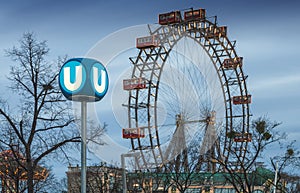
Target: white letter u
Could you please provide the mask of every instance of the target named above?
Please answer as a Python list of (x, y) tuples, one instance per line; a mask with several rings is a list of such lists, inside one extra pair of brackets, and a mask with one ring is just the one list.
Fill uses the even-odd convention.
[(106, 85), (106, 74), (104, 70), (101, 70), (101, 85), (99, 85), (98, 80), (99, 78), (98, 73), (98, 69), (97, 67), (93, 67), (93, 81), (94, 87), (97, 92), (101, 94), (102, 93), (104, 92)]
[(75, 91), (81, 86), (82, 82), (82, 67), (81, 65), (79, 66), (75, 66), (75, 74), (73, 75), (75, 78), (75, 80), (73, 84), (71, 81), (71, 73), (70, 71), (71, 67), (66, 67), (62, 70), (64, 70), (64, 84), (66, 88), (70, 91)]

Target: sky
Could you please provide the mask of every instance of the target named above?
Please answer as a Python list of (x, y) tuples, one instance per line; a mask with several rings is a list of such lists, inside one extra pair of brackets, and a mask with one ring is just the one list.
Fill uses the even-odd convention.
[[(288, 141), (300, 139), (299, 119), (300, 109), (300, 67), (298, 57), (300, 53), (299, 49), (300, 41), (299, 37), (300, 25), (300, 2), (296, 0), (281, 1), (277, 0), (192, 0), (107, 0), (90, 0), (86, 1), (72, 0), (59, 1), (55, 0), (32, 0), (22, 1), (12, 0), (8, 1), (0, 0), (0, 88), (0, 95), (9, 98), (12, 93), (7, 93), (3, 91), (8, 84), (6, 80), (9, 70), (9, 66), (13, 64), (5, 55), (4, 50), (15, 46), (25, 32), (34, 32), (39, 40), (46, 40), (50, 49), (49, 60), (55, 60), (58, 56), (79, 57), (86, 56), (99, 46), (104, 50), (109, 51), (105, 46), (118, 47), (123, 42), (116, 37), (121, 34), (124, 40), (131, 35), (139, 34), (138, 30), (131, 34), (125, 30), (129, 29), (141, 29), (134, 26), (157, 23), (158, 14), (175, 10), (185, 10), (189, 8), (205, 8), (208, 15), (213, 16), (217, 15), (219, 25), (227, 25), (229, 39), (237, 41), (236, 52), (244, 58), (244, 72), (249, 76), (247, 84), (248, 89), (252, 96), (251, 112), (254, 118), (267, 115), (270, 119), (283, 123), (278, 129), (288, 134)], [(102, 117), (111, 127), (115, 127), (114, 118), (111, 113), (99, 110)], [(67, 170), (65, 165), (54, 167), (59, 176)], [(112, 67), (111, 78), (118, 78), (120, 71)], [(127, 58), (126, 54), (116, 53), (122, 58)], [(113, 58), (102, 60), (113, 63)], [(296, 145), (300, 147), (299, 140)], [(110, 46), (109, 41), (114, 42)], [(105, 101), (109, 103), (110, 98)], [(112, 130), (116, 129), (107, 127)]]

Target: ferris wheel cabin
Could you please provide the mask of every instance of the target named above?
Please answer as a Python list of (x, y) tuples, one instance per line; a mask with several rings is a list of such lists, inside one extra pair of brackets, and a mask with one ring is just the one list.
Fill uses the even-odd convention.
[(147, 86), (147, 82), (145, 78), (139, 77), (141, 78), (125, 79), (123, 81), (123, 90), (128, 90), (141, 89), (145, 89)]
[(234, 105), (245, 104), (250, 104), (252, 102), (251, 99), (251, 95), (246, 95), (248, 96), (233, 96), (232, 100)]
[(186, 21), (190, 21), (198, 19), (204, 19), (206, 16), (206, 10), (204, 9), (198, 9), (196, 10), (186, 11), (184, 14), (184, 20)]
[(227, 33), (227, 26), (224, 26), (216, 27), (211, 26), (205, 29), (206, 36), (208, 39), (217, 38), (226, 37)]
[(159, 43), (159, 40), (157, 35), (150, 35), (152, 36), (141, 37), (137, 38), (136, 41), (136, 46), (138, 49), (147, 48), (153, 47), (157, 47)]
[(174, 11), (167, 13), (159, 14), (159, 24), (161, 25), (165, 25), (169, 24), (178, 23), (182, 21), (181, 16), (181, 15), (180, 11)]
[(222, 64), (223, 68), (226, 69), (233, 69), (238, 67), (238, 66), (242, 67), (243, 63), (243, 57), (237, 57), (233, 58), (225, 59), (224, 60)]
[(233, 140), (235, 141), (233, 142), (251, 142), (252, 140), (252, 134), (250, 133), (236, 133)]
[(143, 128), (126, 128), (122, 129), (122, 137), (126, 139), (144, 138), (145, 137), (144, 130)]

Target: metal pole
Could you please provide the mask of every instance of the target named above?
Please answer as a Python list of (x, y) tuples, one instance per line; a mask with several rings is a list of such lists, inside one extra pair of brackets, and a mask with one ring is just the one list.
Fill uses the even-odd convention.
[(87, 103), (86, 101), (82, 101), (81, 104), (81, 193), (86, 193), (86, 131), (87, 113)]
[(121, 154), (121, 161), (122, 173), (123, 189), (123, 193), (127, 193), (127, 185), (126, 174), (125, 161), (125, 157), (133, 157), (137, 158), (135, 157), (139, 156), (140, 153), (139, 152), (135, 152), (133, 153)]
[(121, 154), (121, 161), (122, 173), (123, 187), (123, 193), (126, 193), (127, 191), (126, 176), (125, 161), (124, 154)]
[(274, 181), (274, 189), (273, 193), (276, 193), (277, 180), (278, 170), (278, 162), (276, 162), (275, 176)]

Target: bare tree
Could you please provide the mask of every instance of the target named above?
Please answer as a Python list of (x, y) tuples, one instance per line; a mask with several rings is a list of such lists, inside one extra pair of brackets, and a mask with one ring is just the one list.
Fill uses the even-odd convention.
[(190, 145), (187, 149), (185, 149), (179, 154), (173, 160), (168, 163), (164, 165), (165, 173), (165, 174), (169, 176), (169, 182), (171, 183), (170, 186), (175, 187), (180, 192), (186, 192), (186, 190), (190, 188), (190, 186), (197, 184), (198, 185), (203, 183), (197, 174), (198, 172), (199, 162), (199, 158), (200, 154), (199, 147), (195, 144), (193, 144), (197, 142), (196, 141)]
[(277, 190), (281, 190), (283, 192), (295, 192), (299, 191), (300, 184), (299, 182), (300, 176), (299, 178), (299, 173), (300, 165), (299, 167), (300, 159), (300, 151), (295, 148), (295, 142), (297, 141), (292, 141), (294, 142), (289, 143), (285, 146), (282, 148), (286, 151), (281, 155), (277, 155), (271, 158), (271, 163), (273, 167), (273, 170), (277, 172), (277, 182), (273, 182), (271, 186), (276, 187)]
[[(258, 179), (260, 179), (260, 184), (269, 179), (274, 177), (275, 169), (272, 174), (269, 173), (263, 174), (257, 171), (257, 164), (260, 159), (267, 148), (274, 144), (278, 144), (286, 138), (286, 134), (281, 132), (276, 131), (276, 127), (280, 126), (280, 123), (271, 121), (265, 117), (261, 117), (253, 121), (251, 128), (251, 140), (247, 139), (236, 143), (245, 143), (249, 140), (246, 149), (242, 149), (246, 155), (242, 157), (240, 153), (234, 149), (230, 149), (231, 162), (225, 162), (221, 160), (218, 160), (221, 166), (227, 174), (226, 178), (229, 183), (233, 185), (233, 186), (237, 192), (243, 192), (250, 193), (254, 191), (255, 184), (257, 183)], [(282, 161), (282, 165), (279, 167), (284, 167), (284, 163), (291, 161), (293, 149), (289, 149), (288, 152)], [(233, 139), (235, 137), (234, 133), (227, 133), (228, 137)]]
[(284, 189), (283, 193), (284, 192), (289, 193), (299, 193), (300, 191), (300, 176), (295, 174), (282, 173), (280, 174), (283, 180), (284, 179), (285, 181), (285, 187), (280, 187), (280, 184), (277, 184), (277, 189)]
[(162, 168), (156, 168), (154, 172), (151, 175), (152, 181), (153, 179), (152, 188), (153, 192), (160, 192), (160, 193), (164, 192), (168, 192), (168, 190), (173, 184), (171, 177), (168, 173), (162, 173)]
[[(106, 193), (108, 192), (117, 193), (121, 192), (122, 182), (122, 170), (123, 169), (112, 166), (110, 166), (105, 163), (101, 163), (101, 165), (89, 166), (87, 170), (87, 191), (91, 193)], [(78, 167), (69, 167), (69, 171), (67, 172), (68, 178), (68, 180), (69, 192), (74, 193), (80, 192), (80, 168)]]
[[(35, 177), (39, 174), (39, 165), (42, 161), (51, 156), (57, 157), (60, 152), (67, 156), (68, 145), (81, 141), (80, 135), (74, 124), (74, 117), (70, 110), (70, 104), (67, 103), (60, 92), (57, 82), (58, 72), (63, 60), (58, 60), (56, 64), (50, 63), (46, 61), (46, 57), (49, 52), (46, 41), (38, 41), (33, 33), (25, 33), (20, 41), (19, 47), (14, 47), (6, 51), (7, 55), (16, 63), (10, 69), (8, 78), (11, 84), (9, 88), (13, 93), (13, 98), (19, 101), (11, 101), (7, 102), (2, 100), (0, 109), (1, 127), (0, 133), (2, 137), (0, 141), (2, 149), (8, 149), (12, 151), (19, 168), (24, 171), (26, 182), (26, 189), (28, 193), (39, 192), (37, 184), (41, 180)], [(20, 161), (18, 157), (19, 154), (24, 157), (24, 161)], [(14, 103), (14, 109), (8, 108)], [(98, 134), (95, 131), (93, 135)]]

